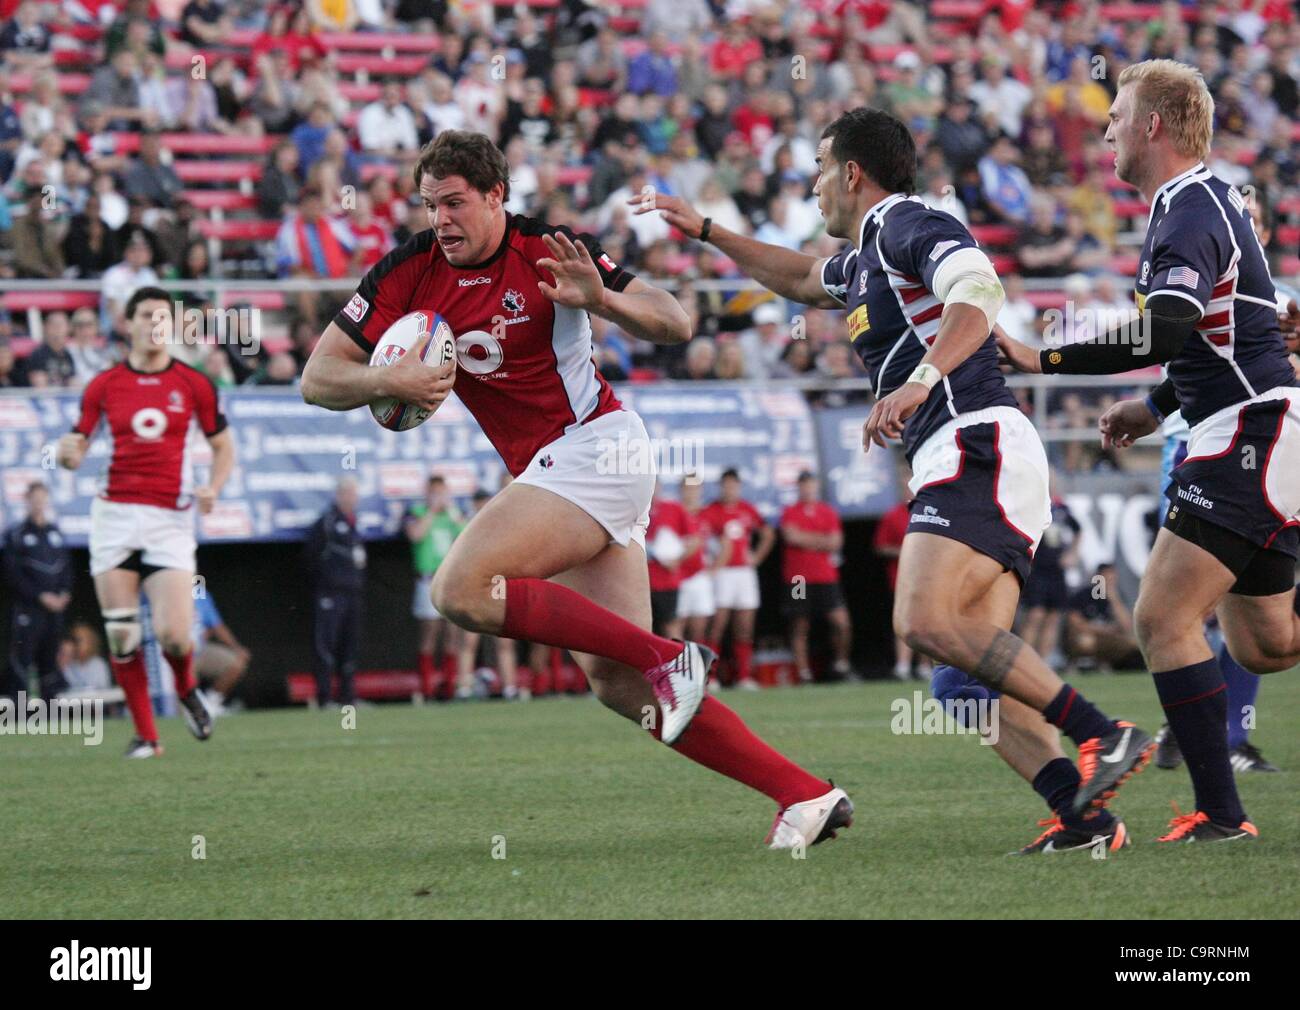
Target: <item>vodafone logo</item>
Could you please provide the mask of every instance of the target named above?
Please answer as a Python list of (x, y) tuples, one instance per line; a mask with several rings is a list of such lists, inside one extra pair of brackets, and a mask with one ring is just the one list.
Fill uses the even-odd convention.
[(491, 335), (481, 330), (475, 330), (459, 335), (456, 339), (457, 361), (460, 368), (475, 375), (487, 375), (500, 368), (505, 358), (501, 342)]
[(164, 412), (156, 408), (148, 407), (138, 411), (131, 417), (131, 426), (136, 435), (143, 440), (155, 440), (161, 437), (168, 427), (168, 420)]
[(490, 283), (490, 278), (487, 276), (480, 276), (472, 278), (462, 278), (458, 280), (458, 287), (468, 287)]

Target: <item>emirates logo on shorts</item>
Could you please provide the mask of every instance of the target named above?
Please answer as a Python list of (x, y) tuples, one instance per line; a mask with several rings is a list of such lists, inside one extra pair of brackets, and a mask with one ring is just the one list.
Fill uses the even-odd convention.
[(552, 456), (548, 454), (539, 460), (539, 465), (544, 469), (551, 469), (554, 465), (554, 460)]

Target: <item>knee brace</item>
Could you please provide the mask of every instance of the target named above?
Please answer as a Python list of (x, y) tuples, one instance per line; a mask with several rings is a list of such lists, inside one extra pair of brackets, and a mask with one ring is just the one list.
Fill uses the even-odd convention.
[[(947, 664), (934, 666), (930, 685), (932, 697), (946, 704), (950, 702), (978, 701), (987, 701), (1000, 697), (1000, 692), (989, 688), (962, 670)], [(955, 704), (950, 707), (953, 715), (962, 725), (966, 725), (967, 705)]]
[(113, 658), (119, 661), (125, 661), (135, 653), (141, 643), (142, 633), (138, 609), (125, 608), (104, 611), (105, 630), (108, 647)]

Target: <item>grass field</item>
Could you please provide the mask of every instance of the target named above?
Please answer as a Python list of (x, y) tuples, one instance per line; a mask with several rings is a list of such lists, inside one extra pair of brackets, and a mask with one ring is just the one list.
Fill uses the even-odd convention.
[[(269, 711), (222, 719), (214, 740), (200, 746), (175, 719), (164, 721), (165, 758), (133, 763), (120, 758), (129, 726), (114, 721), (99, 748), (68, 737), (0, 737), (5, 801), (0, 807), (0, 885), (6, 917), (1077, 917), (1294, 917), (1300, 905), (1300, 807), (1294, 795), (1300, 756), (1300, 678), (1276, 675), (1262, 687), (1256, 741), (1286, 773), (1245, 776), (1243, 798), (1263, 837), (1256, 843), (1168, 848), (1151, 844), (1170, 816), (1169, 800), (1192, 805), (1186, 773), (1149, 769), (1123, 791), (1117, 806), (1135, 835), (1136, 848), (1102, 861), (1080, 853), (1017, 860), (1004, 854), (1033, 838), (1045, 807), (993, 754), (970, 737), (896, 736), (889, 731), (890, 702), (913, 689), (894, 683), (784, 690), (724, 698), (777, 747), (849, 790), (859, 808), (855, 827), (799, 860), (760, 847), (774, 811), (768, 800), (674, 755), (587, 699), (361, 709), (354, 729), (343, 729), (339, 712)], [(1155, 729), (1159, 711), (1147, 676), (1089, 678), (1081, 686), (1101, 707)], [(193, 859), (194, 835), (203, 835), (207, 858)]]

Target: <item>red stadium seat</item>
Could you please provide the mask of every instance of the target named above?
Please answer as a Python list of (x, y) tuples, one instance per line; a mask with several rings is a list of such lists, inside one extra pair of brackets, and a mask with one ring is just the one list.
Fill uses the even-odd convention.
[(219, 221), (201, 220), (196, 223), (198, 233), (206, 238), (224, 241), (267, 241), (275, 238), (282, 222), (275, 220), (241, 219)]
[(42, 312), (59, 311), (72, 311), (85, 307), (95, 308), (99, 305), (100, 297), (96, 292), (76, 291), (9, 291), (4, 293), (2, 301), (4, 308), (11, 312), (25, 311), (35, 309)]
[(383, 88), (377, 83), (360, 84), (355, 82), (340, 81), (337, 86), (339, 93), (349, 101), (354, 103), (374, 101), (380, 97)]
[(238, 183), (244, 180), (255, 182), (261, 178), (263, 173), (263, 163), (259, 161), (232, 161), (216, 162), (179, 159), (172, 165), (178, 176), (184, 183)]
[(1036, 291), (1025, 292), (1025, 299), (1037, 309), (1041, 311), (1052, 308), (1060, 308), (1065, 304), (1066, 298), (1064, 291)]
[(1010, 254), (995, 254), (988, 257), (997, 274), (1013, 273), (1017, 271), (1017, 260), (1015, 256)]
[(1014, 246), (1019, 236), (1019, 229), (1012, 225), (976, 225), (970, 226), (969, 230), (974, 238), (984, 247), (995, 247)]
[(1142, 199), (1123, 199), (1114, 201), (1114, 211), (1119, 218), (1139, 218), (1144, 219), (1148, 217), (1150, 212), (1150, 207)]
[(588, 182), (592, 176), (593, 170), (591, 166), (566, 166), (557, 170), (556, 177), (557, 183), (565, 187)]
[(420, 55), (393, 56), (387, 57), (381, 54), (341, 53), (336, 55), (336, 63), (340, 72), (351, 74), (363, 72), (377, 76), (390, 76), (413, 77), (418, 76), (428, 63), (428, 59)]
[[(90, 82), (90, 75), (83, 73), (61, 73), (56, 76), (56, 82), (60, 93), (66, 95), (78, 95), (86, 90)], [(8, 76), (9, 89), (16, 94), (27, 94), (31, 89), (33, 75), (28, 73), (13, 73)]]
[(235, 211), (250, 210), (256, 207), (257, 203), (256, 197), (231, 190), (186, 190), (181, 193), (181, 199), (186, 200), (202, 211), (218, 210), (223, 211)]
[(1292, 225), (1279, 225), (1275, 230), (1275, 236), (1277, 241), (1280, 245), (1293, 248), (1300, 244), (1300, 226)]
[(385, 176), (394, 180), (398, 174), (397, 168), (390, 164), (373, 162), (361, 166), (360, 175), (363, 183), (369, 183), (374, 177)]
[[(201, 133), (173, 133), (162, 133), (160, 137), (163, 148), (174, 154), (186, 155), (193, 154), (218, 155), (222, 154), (241, 155), (266, 155), (282, 139), (274, 135), (258, 137)], [(128, 154), (133, 153), (139, 149), (139, 134), (118, 133), (114, 135), (117, 152)]]
[(438, 52), (442, 46), (441, 37), (435, 34), (424, 35), (420, 34), (369, 32), (332, 32), (319, 34), (320, 41), (329, 49), (336, 51), (348, 50), (377, 51), (392, 49), (397, 51), (416, 52), (430, 54)]

